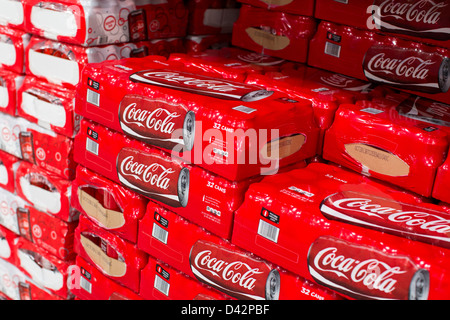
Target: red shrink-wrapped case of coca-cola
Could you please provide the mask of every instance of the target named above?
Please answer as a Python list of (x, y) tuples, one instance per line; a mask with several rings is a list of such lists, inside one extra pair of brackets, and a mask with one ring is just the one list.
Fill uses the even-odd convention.
[(432, 196), (437, 199), (445, 202), (450, 204), (450, 159), (449, 152), (446, 160), (441, 167), (437, 170), (436, 178), (434, 184)]
[(130, 35), (131, 41), (148, 40), (174, 38), (184, 37), (186, 35), (188, 22), (188, 17), (189, 13), (185, 2), (181, 0), (153, 1), (149, 0), (134, 0), (137, 10), (131, 13), (129, 17), (130, 31)]
[(24, 76), (8, 70), (2, 69), (0, 71), (0, 111), (14, 116), (16, 115), (16, 109), (18, 98), (18, 92), (22, 85), (23, 84)]
[(51, 39), (83, 46), (96, 46), (110, 44), (130, 42), (129, 14), (136, 9), (134, 1), (130, 0), (101, 1), (71, 0), (56, 0), (49, 2), (37, 0), (23, 0), (24, 8), (25, 28), (27, 32)]
[(207, 50), (211, 49), (215, 49), (227, 47), (231, 47), (231, 43), (232, 35), (229, 33), (225, 34), (201, 35), (189, 35), (184, 38), (184, 42), (185, 52), (189, 54), (199, 54)]
[(231, 297), (217, 291), (188, 276), (157, 259), (149, 256), (149, 261), (145, 268), (141, 271), (141, 281), (140, 296), (146, 300), (224, 300), (231, 299)]
[(30, 34), (26, 33), (23, 31), (6, 27), (4, 26), (0, 26), (0, 67), (14, 72), (18, 74), (22, 74), (25, 73), (25, 65), (26, 57), (25, 53), (26, 47), (30, 40)]
[(20, 208), (25, 208), (31, 205), (25, 201), (25, 200), (15, 194), (8, 191), (0, 187), (0, 225), (10, 230), (16, 234), (20, 235), (17, 210)]
[(350, 298), (365, 299), (447, 299), (449, 284), (446, 280), (449, 239), (446, 235), (450, 216), (439, 206), (426, 202), (427, 198), (419, 197), (400, 188), (389, 187), (366, 177), (332, 165), (312, 163), (308, 167), (265, 178), (262, 182), (253, 184), (246, 195), (246, 200), (236, 213), (232, 242), (266, 259), (328, 287)]
[(89, 263), (93, 265), (107, 277), (136, 292), (139, 292), (140, 278), (140, 271), (147, 265), (148, 255), (130, 242), (102, 228), (95, 224), (83, 215), (80, 215), (79, 224), (75, 232), (74, 244), (75, 252)]
[(72, 193), (71, 204), (74, 209), (85, 215), (92, 221), (96, 223), (101, 227), (131, 242), (136, 243), (138, 232), (138, 221), (144, 216), (148, 200), (144, 197), (116, 183), (111, 181), (80, 165), (77, 168), (76, 177), (72, 184)]
[(69, 299), (73, 297), (67, 282), (69, 271), (69, 267), (75, 263), (75, 260), (64, 261), (51, 254), (43, 248), (29, 241), (22, 237), (21, 236), (17, 242), (17, 252), (18, 256), (17, 267), (29, 277), (38, 285), (64, 299)]
[(26, 76), (22, 85), (18, 92), (17, 115), (50, 130), (68, 137), (73, 138), (79, 128), (80, 117), (74, 113), (75, 105), (75, 90), (58, 86), (32, 76)]
[(14, 117), (6, 114), (0, 113), (0, 149), (20, 159), (34, 164), (65, 179), (73, 179), (75, 173), (76, 163), (73, 162), (73, 139), (57, 133), (30, 122), (22, 117)]
[(12, 0), (14, 1), (6, 0), (2, 0), (0, 3), (0, 25), (8, 27), (15, 29), (24, 30), (24, 25), (25, 21), (24, 14), (23, 0)]
[(15, 177), (16, 189), (16, 194), (38, 209), (62, 220), (70, 222), (77, 220), (77, 212), (71, 208), (71, 181), (65, 179), (29, 162), (21, 161), (17, 169)]
[(358, 172), (386, 181), (424, 196), (431, 197), (437, 170), (445, 161), (449, 149), (450, 118), (445, 116), (447, 106), (438, 102), (415, 96), (411, 96), (404, 101), (397, 101), (382, 99), (367, 101), (360, 101), (353, 105), (342, 105), (337, 112), (333, 124), (325, 135), (323, 154), (324, 159), (338, 163)]
[(17, 157), (0, 150), (0, 187), (12, 193), (15, 193), (15, 173), (20, 161)]
[(314, 36), (317, 26), (316, 20), (311, 17), (290, 14), (282, 12), (272, 11), (262, 8), (253, 7), (248, 5), (243, 5), (240, 10), (239, 18), (234, 25), (232, 36), (232, 44), (236, 46), (260, 53), (293, 61), (303, 63), (307, 61), (310, 40)]
[(450, 7), (447, 1), (443, 0), (438, 1), (418, 0), (414, 1), (408, 0), (369, 0), (347, 1), (323, 0), (316, 0), (315, 17), (319, 19), (342, 24), (347, 24), (358, 28), (370, 30), (391, 35), (396, 35), (420, 42), (425, 42), (433, 45), (450, 48), (450, 33), (449, 29), (450, 25), (448, 18), (450, 14)]
[(308, 16), (313, 16), (315, 7), (315, 0), (295, 0), (291, 1), (281, 0), (239, 0), (239, 2), (247, 4), (253, 6), (267, 9), (273, 11), (277, 11), (299, 15)]
[(397, 37), (389, 36), (338, 24), (322, 21), (319, 25), (318, 30), (310, 44), (310, 50), (308, 61), (309, 65), (340, 73), (360, 79), (385, 84), (431, 99), (450, 104), (450, 79), (448, 71), (450, 62), (450, 53), (449, 49), (427, 45), (423, 43), (406, 40)]
[(38, 77), (55, 84), (70, 88), (74, 88), (79, 84), (82, 71), (85, 66), (89, 63), (98, 63), (107, 60), (113, 60), (129, 58), (133, 50), (137, 49), (136, 45), (132, 43), (114, 44), (104, 46), (88, 47), (84, 47), (34, 36), (32, 36), (26, 50), (26, 74)]
[(182, 38), (166, 38), (162, 39), (157, 39), (146, 41), (141, 41), (134, 44), (138, 47), (132, 51), (130, 55), (131, 58), (141, 58), (149, 56), (161, 56), (167, 58), (169, 57), (171, 53), (185, 52), (184, 39)]
[(80, 134), (75, 137), (75, 158), (78, 163), (105, 177), (155, 201), (224, 238), (230, 238), (234, 211), (241, 205), (247, 187), (255, 179), (248, 179), (241, 182), (232, 182), (194, 165), (189, 165), (182, 161), (169, 155), (163, 151), (155, 148), (94, 123), (84, 120), (81, 124)]
[(240, 9), (238, 3), (235, 1), (213, 0), (197, 0), (188, 2), (189, 20), (187, 30), (187, 35), (204, 35), (227, 34), (231, 34), (232, 32), (233, 26), (240, 14)]
[(19, 235), (1, 225), (0, 226), (0, 260), (3, 260), (13, 264), (15, 264), (17, 260), (17, 250), (15, 244)]
[(88, 65), (83, 72), (82, 85), (77, 92), (76, 112), (86, 118), (151, 145), (161, 148), (180, 158), (226, 178), (234, 181), (275, 171), (279, 168), (315, 156), (319, 129), (315, 123), (311, 102), (303, 99), (288, 99), (285, 95), (266, 90), (258, 86), (227, 80), (219, 76), (219, 71), (211, 76), (211, 72), (200, 72), (200, 68), (183, 65), (178, 61), (166, 61), (152, 57), (141, 59), (126, 59), (122, 61)]
[(297, 299), (306, 300), (310, 299), (329, 300), (339, 299), (339, 296), (298, 276), (284, 270), (257, 257), (206, 231), (197, 225), (189, 222), (176, 214), (150, 201), (145, 217), (140, 221), (140, 231), (138, 239), (138, 247), (174, 268), (201, 282), (237, 299), (264, 300), (293, 300)]
[(71, 267), (68, 281), (70, 285), (71, 291), (76, 297), (82, 300), (142, 300), (142, 297), (131, 290), (121, 285), (115, 281), (107, 277), (93, 265), (89, 263), (84, 259), (78, 256), (76, 258), (76, 264)]

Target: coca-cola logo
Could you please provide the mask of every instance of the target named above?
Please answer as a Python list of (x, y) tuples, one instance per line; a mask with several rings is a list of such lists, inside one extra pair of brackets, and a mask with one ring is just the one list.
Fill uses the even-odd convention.
[(368, 61), (367, 66), (368, 70), (375, 73), (384, 73), (388, 75), (394, 75), (399, 77), (423, 80), (427, 79), (430, 73), (429, 66), (434, 65), (436, 62), (429, 59), (422, 59), (418, 57), (411, 56), (403, 59), (395, 58), (388, 56), (386, 53), (382, 52), (375, 55)]
[(147, 110), (138, 108), (136, 103), (132, 103), (125, 108), (123, 112), (123, 121), (127, 124), (132, 124), (152, 130), (158, 131), (165, 134), (172, 134), (175, 129), (175, 123), (173, 120), (181, 116), (182, 115), (176, 112), (171, 112), (163, 108), (158, 108), (152, 111)]
[(119, 166), (120, 173), (124, 176), (130, 176), (137, 180), (149, 185), (165, 190), (169, 189), (170, 183), (170, 175), (176, 171), (170, 168), (166, 168), (161, 164), (157, 163), (145, 164), (135, 160), (135, 156), (131, 155), (123, 159)]
[(396, 20), (404, 20), (409, 22), (430, 24), (433, 25), (437, 25), (442, 17), (442, 9), (449, 5), (444, 1), (439, 2), (434, 0), (408, 1), (387, 0), (385, 1), (376, 1), (375, 5), (377, 5), (379, 9), (375, 14), (381, 18), (393, 18)]
[(259, 268), (255, 268), (244, 262), (238, 261), (227, 262), (218, 258), (214, 257), (211, 250), (205, 250), (198, 253), (193, 260), (193, 264), (196, 269), (205, 271), (214, 277), (217, 277), (227, 282), (238, 285), (240, 287), (247, 290), (253, 290), (256, 285), (256, 281), (255, 275), (264, 273)]
[(447, 213), (404, 203), (397, 202), (393, 200), (381, 198), (349, 191), (345, 193), (336, 193), (326, 198), (323, 202), (320, 209), (325, 216), (330, 219), (335, 219), (349, 223), (371, 228), (385, 232), (408, 237), (421, 241), (449, 247), (450, 245), (450, 217)]

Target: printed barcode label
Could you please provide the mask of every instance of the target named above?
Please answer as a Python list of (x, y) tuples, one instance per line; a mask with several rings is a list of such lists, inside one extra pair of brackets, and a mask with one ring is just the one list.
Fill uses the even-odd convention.
[(251, 108), (241, 105), (233, 108), (234, 110), (242, 112), (248, 114), (252, 113), (258, 110)]
[(93, 140), (87, 138), (86, 149), (87, 150), (96, 155), (98, 155), (99, 144)]
[(100, 45), (109, 43), (108, 42), (108, 36), (99, 36), (98, 40), (99, 44)]
[(360, 111), (376, 115), (377, 114), (383, 113), (385, 111), (377, 109), (368, 107), (368, 108), (361, 109)]
[(332, 56), (339, 58), (340, 56), (341, 46), (327, 41), (325, 47), (325, 53)]
[(261, 219), (258, 228), (258, 234), (276, 243), (277, 243), (279, 234), (279, 228), (275, 226), (274, 226), (267, 222)]
[(85, 290), (86, 291), (91, 294), (92, 285), (87, 279), (82, 276), (81, 277), (80, 284), (81, 288)]
[(92, 89), (88, 89), (87, 92), (87, 102), (96, 105), (98, 108), (100, 101), (100, 94), (96, 92), (91, 90)]
[(333, 0), (336, 2), (347, 4), (348, 4), (348, 0)]
[(154, 223), (154, 226), (152, 232), (152, 236), (165, 244), (167, 244), (168, 235), (168, 231), (167, 231), (158, 225), (159, 224)]
[(160, 277), (157, 274), (155, 277), (154, 289), (155, 288), (167, 296), (169, 295), (169, 292), (170, 284), (165, 281)]

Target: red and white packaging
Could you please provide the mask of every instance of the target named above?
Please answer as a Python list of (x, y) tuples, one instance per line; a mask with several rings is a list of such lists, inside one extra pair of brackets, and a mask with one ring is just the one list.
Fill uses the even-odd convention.
[(24, 76), (8, 70), (0, 69), (0, 111), (12, 115), (16, 115), (16, 109), (18, 98), (18, 92), (23, 84)]
[(205, 299), (201, 297), (206, 297), (211, 300), (226, 300), (231, 298), (189, 277), (168, 265), (152, 257), (149, 257), (149, 261), (145, 268), (141, 271), (141, 282), (140, 295), (143, 299), (150, 300), (190, 300)]
[(70, 88), (74, 88), (79, 84), (82, 71), (85, 66), (89, 63), (98, 63), (107, 60), (115, 60), (129, 58), (132, 51), (137, 48), (133, 43), (118, 44), (96, 47), (85, 47), (41, 38), (37, 36), (33, 36), (30, 40), (29, 44), (26, 49), (26, 73), (44, 79), (49, 82), (55, 84)]
[(78, 298), (82, 300), (142, 300), (143, 298), (131, 290), (119, 284), (113, 280), (107, 277), (93, 265), (86, 262), (86, 260), (77, 256), (76, 261), (76, 265), (72, 266), (69, 281), (71, 285), (71, 292)]
[(238, 0), (240, 2), (253, 6), (267, 9), (273, 11), (277, 11), (294, 14), (308, 16), (313, 16), (314, 13), (315, 3), (316, 0), (295, 0), (291, 1), (279, 0)]
[(12, 263), (10, 263), (0, 258), (0, 295), (4, 294), (8, 299), (15, 300), (63, 300), (63, 298), (41, 286), (26, 275)]
[(35, 244), (30, 242), (24, 238), (20, 237), (17, 243), (18, 260), (17, 267), (21, 270), (34, 281), (34, 282), (53, 293), (65, 299), (73, 297), (67, 282), (69, 271), (69, 267), (75, 263), (75, 260), (64, 261), (54, 256), (44, 249)]
[[(209, 233), (197, 225), (189, 222), (172, 212), (150, 201), (146, 214), (140, 223), (140, 231), (138, 239), (138, 247), (183, 273), (211, 287), (237, 299), (263, 300), (320, 299), (318, 300), (340, 299), (337, 295), (280, 268), (264, 261), (220, 238)], [(148, 272), (154, 272), (150, 266)]]
[(74, 113), (75, 105), (75, 89), (70, 89), (51, 84), (45, 81), (31, 76), (26, 76), (23, 84), (18, 93), (18, 99), (17, 112), (18, 116), (22, 117), (43, 127), (68, 137), (73, 138), (77, 132), (79, 128), (80, 117)]
[(412, 96), (400, 103), (386, 100), (360, 101), (353, 105), (341, 105), (330, 128), (325, 135), (323, 154), (324, 159), (334, 162), (361, 173), (393, 184), (427, 197), (431, 197), (437, 170), (445, 161), (449, 147), (450, 122), (448, 117), (443, 117), (439, 114), (446, 108), (444, 104), (415, 96)]
[[(18, 235), (10, 230), (0, 225), (0, 260), (3, 260), (13, 264), (17, 261), (17, 251), (15, 246), (16, 240), (17, 242)], [(1, 288), (0, 291), (2, 291)]]
[(237, 2), (233, 1), (213, 0), (196, 0), (188, 2), (189, 16), (189, 21), (187, 31), (188, 35), (203, 35), (226, 34), (232, 34), (233, 25), (239, 17), (240, 9)]
[[(320, 128), (320, 136), (318, 146), (318, 154), (322, 154), (323, 141), (326, 130), (330, 127), (333, 122), (335, 113), (340, 105), (346, 103), (353, 103), (360, 100), (369, 100), (376, 97), (383, 97), (396, 94), (387, 88), (376, 86), (368, 82), (360, 80), (354, 78), (320, 69), (300, 65), (297, 69), (289, 68), (283, 69), (279, 72), (266, 72), (263, 74), (253, 73), (248, 75), (246, 79), (246, 83), (258, 85), (273, 91), (280, 91), (286, 94), (293, 99), (307, 99), (311, 101), (314, 112), (315, 119)], [(408, 94), (404, 94), (405, 98)]]
[(446, 299), (449, 293), (446, 279), (448, 271), (446, 266), (448, 257), (449, 239), (446, 235), (450, 216), (438, 206), (403, 190), (387, 186), (363, 176), (335, 166), (318, 163), (312, 163), (306, 168), (266, 178), (261, 182), (252, 185), (246, 195), (246, 200), (236, 213), (232, 243), (298, 274), (322, 284), (350, 298), (373, 299)]
[(212, 49), (219, 49), (225, 47), (229, 47), (231, 44), (231, 34), (218, 34), (216, 35), (189, 35), (184, 38), (185, 52), (189, 54), (199, 54), (207, 50)]
[(0, 26), (0, 67), (14, 72), (18, 74), (22, 74), (25, 73), (25, 66), (26, 58), (25, 51), (28, 44), (30, 40), (30, 34), (26, 33), (23, 31), (10, 28), (4, 26)]
[(294, 15), (287, 13), (272, 11), (266, 9), (253, 7), (248, 5), (243, 5), (238, 19), (234, 25), (233, 30), (232, 44), (236, 46), (267, 55), (302, 63), (307, 61), (309, 47), (309, 43), (316, 30), (317, 24), (314, 18), (300, 15)]
[(138, 227), (138, 223), (145, 213), (148, 200), (140, 195), (118, 184), (113, 182), (86, 168), (80, 165), (77, 169), (76, 177), (72, 184), (72, 207), (86, 216), (101, 227), (133, 243), (137, 243)]
[(83, 119), (81, 126), (80, 134), (75, 138), (75, 156), (76, 162), (105, 177), (155, 201), (175, 212), (224, 238), (230, 238), (234, 212), (239, 207), (249, 184), (255, 179), (248, 179), (241, 182), (232, 182), (194, 165), (189, 165), (178, 159), (172, 157), (163, 151), (149, 146), (99, 125)]
[(15, 173), (20, 161), (17, 157), (0, 150), (0, 187), (12, 193), (15, 193)]
[(445, 202), (450, 203), (450, 156), (447, 156), (447, 158), (443, 165), (438, 169), (434, 185), (432, 196), (437, 199)]
[(84, 117), (144, 142), (161, 148), (180, 158), (233, 181), (271, 172), (288, 165), (308, 158), (316, 154), (319, 129), (315, 123), (310, 101), (288, 99), (284, 95), (265, 90), (261, 87), (223, 79), (219, 70), (211, 76), (211, 72), (200, 72), (200, 68), (191, 68), (174, 61), (165, 62), (148, 57), (144, 59), (126, 59), (121, 61), (119, 66), (116, 62), (88, 65), (83, 72), (82, 85), (77, 92), (76, 113)]
[(152, 0), (135, 0), (137, 10), (131, 13), (129, 18), (131, 37), (130, 35), (131, 41), (161, 39), (177, 37), (183, 37), (186, 35), (188, 20), (188, 10), (185, 4), (182, 0), (160, 0), (156, 1)]
[(77, 212), (70, 207), (71, 197), (71, 181), (63, 178), (28, 162), (22, 161), (19, 165), (17, 169), (15, 178), (17, 195), (33, 205), (37, 209), (47, 213), (62, 220), (70, 222), (77, 220)]
[(17, 117), (13, 117), (9, 115), (0, 113), (0, 149), (23, 160), (33, 163), (44, 169), (57, 175), (65, 179), (73, 179), (75, 173), (76, 163), (73, 162), (73, 139), (67, 137), (46, 129), (23, 118)]
[(436, 47), (391, 36), (389, 36), (323, 21), (319, 25), (318, 31), (310, 43), (310, 49), (308, 61), (309, 65), (360, 79), (389, 85), (414, 94), (445, 103), (450, 103), (450, 78), (448, 72), (450, 61), (450, 49)]
[(85, 46), (94, 46), (110, 44), (130, 42), (130, 33), (128, 19), (130, 12), (134, 11), (136, 7), (133, 0), (110, 0), (106, 1), (78, 0), (55, 0), (51, 1), (29, 0), (24, 0), (25, 22), (25, 29), (31, 33), (46, 38), (69, 43)]
[(58, 258), (62, 260), (72, 260), (76, 257), (73, 248), (74, 231), (77, 224), (76, 222), (67, 222), (46, 213), (40, 211), (30, 206), (27, 206), (23, 208), (19, 207), (16, 211), (20, 235), (24, 238), (34, 243)]
[(16, 29), (24, 30), (24, 21), (25, 23), (24, 13), (23, 0), (0, 0), (0, 25)]
[(25, 208), (30, 206), (26, 201), (15, 194), (8, 191), (0, 187), (0, 225), (8, 229), (18, 235), (20, 235), (17, 212), (18, 208)]
[(149, 256), (130, 242), (100, 227), (92, 222), (84, 215), (80, 215), (79, 224), (75, 233), (75, 250), (78, 255), (89, 263), (97, 267), (104, 275), (137, 293), (139, 292), (140, 278), (140, 272), (145, 266)]
[(362, 29), (366, 29), (391, 35), (397, 35), (420, 42), (425, 42), (434, 45), (442, 47), (450, 48), (450, 35), (448, 17), (450, 13), (450, 9), (447, 1), (443, 0), (438, 1), (378, 0), (343, 1), (329, 0), (316, 0), (315, 17), (319, 19), (337, 23), (350, 25)]

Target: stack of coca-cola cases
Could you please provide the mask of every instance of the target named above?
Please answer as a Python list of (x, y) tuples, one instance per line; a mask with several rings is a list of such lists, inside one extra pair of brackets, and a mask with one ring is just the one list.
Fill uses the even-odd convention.
[[(6, 270), (0, 290), (9, 298), (146, 299), (250, 299), (309, 300), (368, 299), (448, 299), (450, 291), (448, 241), (450, 191), (449, 122), (448, 32), (449, 2), (387, 0), (354, 4), (328, 0), (282, 2), (251, 0), (243, 2), (232, 32), (232, 46), (213, 51), (200, 46), (195, 52), (162, 54), (79, 65), (69, 65), (59, 49), (25, 52), (25, 80), (17, 92), (17, 119), (24, 121), (26, 113), (45, 118), (30, 120), (26, 130), (15, 124), (10, 130), (2, 129), (2, 149), (11, 154), (11, 141), (18, 140), (20, 153), (11, 170), (4, 159), (5, 172), (13, 172), (15, 204), (2, 204), (2, 226), (13, 220), (0, 238), (1, 267)], [(33, 5), (35, 13), (27, 13), (27, 1), (23, 1), (25, 18), (49, 29), (39, 35), (52, 38), (52, 25), (47, 24), (59, 9)], [(128, 35), (135, 40), (156, 27), (142, 11), (135, 10), (128, 17)], [(56, 123), (69, 108), (54, 103), (71, 95), (74, 122), (69, 137), (58, 131)], [(213, 26), (227, 18), (229, 5), (218, 5), (202, 17)], [(55, 75), (63, 76), (73, 71), (69, 80), (58, 79), (65, 91), (60, 97), (35, 94), (45, 88), (55, 90)], [(51, 74), (41, 86), (20, 94), (29, 75), (42, 79), (40, 72)], [(108, 19), (99, 24), (108, 29), (125, 21)], [(21, 111), (25, 99), (35, 102), (28, 112)], [(20, 2), (4, 0), (11, 12)], [(17, 24), (21, 17), (8, 14), (11, 20)], [(40, 62), (29, 68), (32, 58)]]

